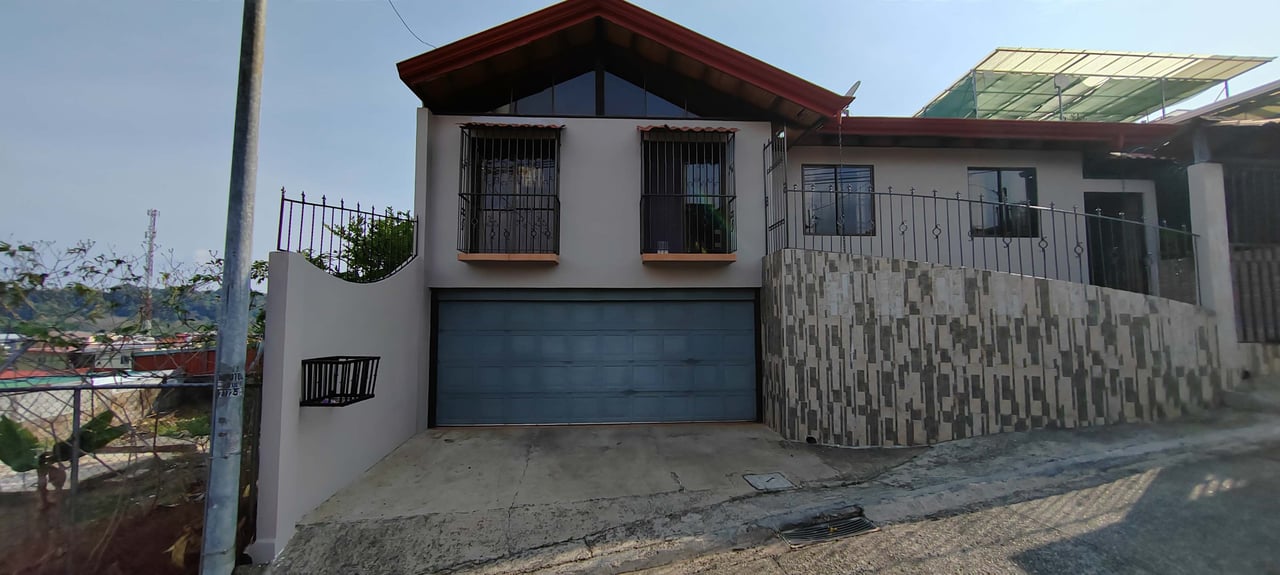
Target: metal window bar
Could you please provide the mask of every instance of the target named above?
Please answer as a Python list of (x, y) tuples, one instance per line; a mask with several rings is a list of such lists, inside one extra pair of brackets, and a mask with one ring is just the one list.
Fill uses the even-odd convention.
[(282, 187), (276, 250), (301, 253), (310, 261), (336, 277), (356, 283), (374, 282), (396, 273), (417, 255), (417, 219), (412, 214), (387, 207), (380, 211), (374, 205), (364, 209), (358, 202), (354, 207), (347, 207), (342, 199), (336, 204), (328, 204), (324, 195), (319, 203), (308, 201), (304, 191), (298, 199), (289, 198)]
[[(952, 194), (911, 190), (902, 192), (889, 188), (811, 189), (793, 184), (781, 194), (781, 202), (770, 199), (770, 214), (789, 214), (801, 224), (790, 229), (776, 220), (768, 225), (770, 251), (790, 248), (913, 260), (943, 265), (985, 269), (1021, 275), (1096, 285), (1165, 297), (1191, 303), (1200, 301), (1196, 266), (1196, 234), (1122, 213), (1118, 217), (1085, 212), (1076, 205), (1067, 210), (1052, 204), (1045, 206), (991, 202), (983, 197), (969, 198), (958, 192)], [(813, 207), (826, 205), (871, 206), (870, 233), (857, 235), (815, 233)], [(1009, 235), (987, 235), (989, 214), (1016, 213), (1023, 223), (1008, 230)], [(1272, 274), (1280, 279), (1280, 267)]]
[(784, 126), (777, 124), (772, 127), (773, 135), (764, 146), (763, 154), (766, 220), (766, 251), (771, 252), (778, 248), (786, 245), (787, 219), (785, 195), (787, 187), (787, 146)]
[(560, 203), (558, 194), (560, 129), (551, 127), (464, 127), (462, 131), (458, 225), (458, 251), (465, 253), (559, 253)]
[(653, 130), (642, 133), (642, 160), (643, 186), (640, 204), (641, 226), (642, 253), (732, 253), (736, 251), (736, 206), (733, 133), (666, 130)]

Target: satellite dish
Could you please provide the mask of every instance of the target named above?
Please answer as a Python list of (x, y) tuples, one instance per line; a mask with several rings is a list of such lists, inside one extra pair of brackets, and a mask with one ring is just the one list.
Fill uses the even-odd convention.
[(1054, 85), (1060, 90), (1066, 90), (1073, 82), (1073, 78), (1064, 74), (1056, 74), (1054, 77)]
[(852, 99), (859, 88), (862, 81), (857, 81), (846, 91), (845, 96), (846, 98), (850, 98)]

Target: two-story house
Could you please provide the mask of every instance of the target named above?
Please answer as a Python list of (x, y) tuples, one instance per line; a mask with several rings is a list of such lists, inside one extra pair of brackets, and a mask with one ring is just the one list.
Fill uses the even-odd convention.
[[(1160, 224), (1162, 187), (1157, 162), (1132, 151), (1157, 147), (1178, 131), (1172, 125), (846, 116), (852, 98), (823, 88), (620, 0), (569, 0), (401, 62), (399, 76), (422, 102), (417, 115), (414, 259), (380, 282), (356, 285), (327, 275), (298, 253), (272, 253), (267, 325), (257, 554), (273, 557), (290, 537), (298, 519), (410, 436), (431, 426), (764, 421), (788, 439), (838, 445), (908, 445), (1031, 427), (1089, 425), (1170, 415), (1212, 399), (1219, 362), (1213, 315), (1194, 302), (1221, 301), (1221, 287), (1200, 281), (1214, 270), (1194, 233)], [(343, 408), (300, 407), (302, 360), (337, 354), (381, 357), (373, 396)], [(304, 228), (282, 212), (282, 237)], [(1192, 171), (1193, 198), (1205, 181)]]

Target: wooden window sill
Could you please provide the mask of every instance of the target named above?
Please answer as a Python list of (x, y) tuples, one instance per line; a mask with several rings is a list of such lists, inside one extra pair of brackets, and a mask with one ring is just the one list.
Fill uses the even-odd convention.
[(710, 254), (698, 253), (694, 254), (678, 253), (642, 253), (642, 262), (647, 263), (685, 262), (696, 263), (730, 263), (736, 261), (736, 254), (732, 253), (716, 253)]
[(464, 262), (505, 262), (558, 264), (558, 254), (542, 253), (458, 253), (458, 260)]

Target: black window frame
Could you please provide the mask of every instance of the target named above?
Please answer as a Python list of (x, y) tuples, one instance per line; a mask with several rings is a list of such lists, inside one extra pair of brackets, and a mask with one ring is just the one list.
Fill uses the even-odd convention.
[[(495, 253), (504, 254), (543, 253), (558, 254), (560, 237), (559, 202), (562, 126), (462, 125), (461, 130), (461, 155), (459, 166), (458, 252), (467, 253)], [(518, 181), (523, 170), (525, 181)], [(529, 180), (527, 173), (537, 173)]]
[[(971, 237), (1007, 238), (1018, 239), (1041, 238), (1040, 211), (1035, 209), (1038, 205), (1038, 173), (1035, 167), (1006, 166), (971, 166), (966, 169), (966, 186), (972, 196), (972, 178), (976, 172), (994, 172), (996, 176), (996, 188), (997, 202), (985, 201), (985, 198), (970, 198), (971, 202), (970, 216), (971, 222), (969, 232)], [(1003, 185), (1003, 175), (1009, 172), (1030, 173), (1030, 178), (1022, 177), (1030, 185), (1026, 186), (1027, 201), (1023, 202), (1008, 202), (1007, 187)], [(979, 227), (978, 221), (985, 225), (987, 217), (982, 211), (988, 205), (994, 210), (995, 225)], [(979, 210), (977, 219), (973, 215), (973, 210)]]
[[(809, 236), (846, 237), (869, 237), (877, 235), (877, 204), (875, 196), (875, 175), (874, 164), (853, 164), (833, 163), (831, 164), (801, 164), (801, 181), (805, 219), (803, 226), (803, 234)], [(853, 229), (845, 229), (844, 220), (841, 213), (843, 204), (840, 200), (840, 194), (849, 194), (860, 195), (864, 194), (870, 198), (870, 228), (865, 230)], [(820, 194), (830, 194), (836, 196), (834, 203), (836, 214), (836, 229), (833, 233), (819, 232), (812, 221), (812, 203)], [(841, 170), (847, 168), (866, 169), (868, 174), (867, 192), (839, 192)], [(811, 187), (808, 175), (809, 169), (828, 169), (834, 170), (835, 190), (818, 190)]]

